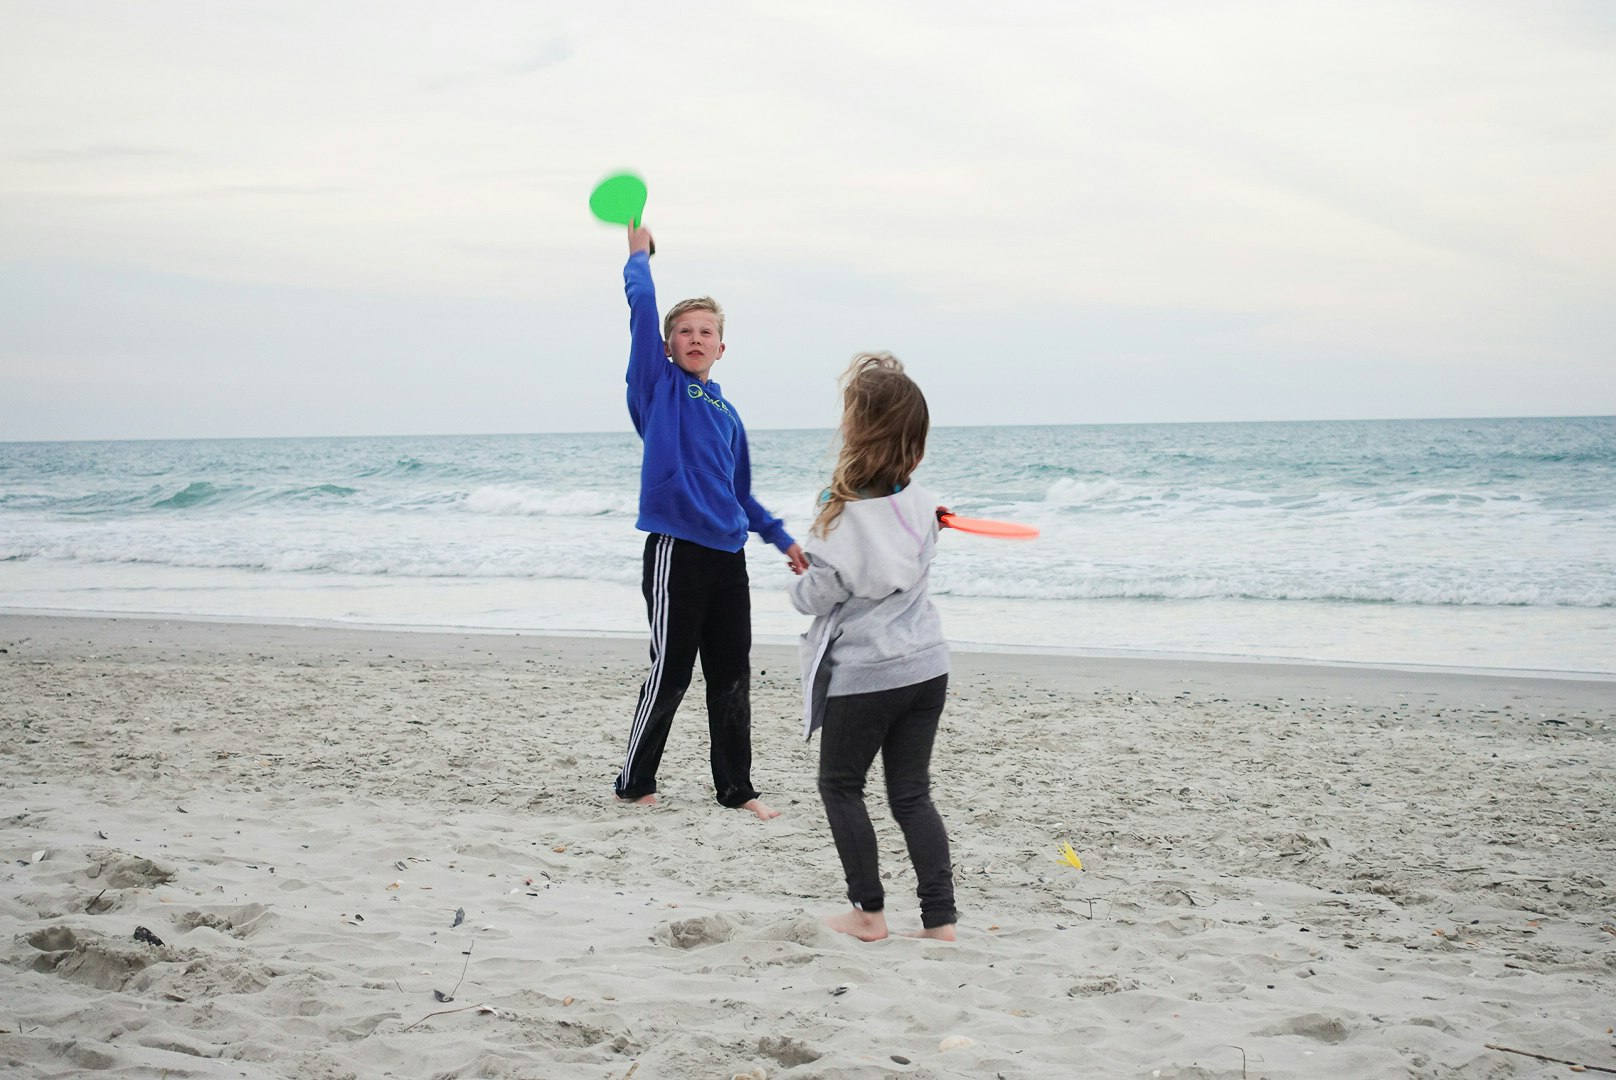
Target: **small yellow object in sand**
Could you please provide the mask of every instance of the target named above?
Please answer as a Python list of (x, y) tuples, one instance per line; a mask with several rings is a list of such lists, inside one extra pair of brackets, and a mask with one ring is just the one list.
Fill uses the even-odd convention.
[(941, 1040), (938, 1048), (941, 1053), (974, 1045), (974, 1040), (967, 1036), (959, 1035), (953, 1035)]
[(388, 891), (400, 889), (403, 884), (402, 880), (397, 880), (385, 887)]
[(1061, 850), (1063, 861), (1080, 870), (1083, 869), (1083, 865), (1079, 857), (1069, 842), (1063, 842)]

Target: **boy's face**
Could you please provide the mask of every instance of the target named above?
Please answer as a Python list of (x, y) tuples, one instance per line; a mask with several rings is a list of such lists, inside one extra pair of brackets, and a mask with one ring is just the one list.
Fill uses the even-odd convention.
[(665, 346), (667, 353), (680, 368), (704, 382), (708, 380), (710, 367), (723, 355), (725, 345), (720, 339), (717, 316), (712, 312), (696, 308), (682, 313), (676, 318)]

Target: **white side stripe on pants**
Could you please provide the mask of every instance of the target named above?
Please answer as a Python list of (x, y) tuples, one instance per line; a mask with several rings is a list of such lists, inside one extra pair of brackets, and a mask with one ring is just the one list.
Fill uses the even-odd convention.
[(654, 553), (651, 586), (650, 617), (652, 668), (646, 679), (640, 702), (632, 722), (628, 749), (618, 783), (626, 785), (631, 774), (631, 768), (660, 690), (666, 655), (669, 597), (668, 590), (674, 542), (673, 536), (661, 535), (657, 539)]

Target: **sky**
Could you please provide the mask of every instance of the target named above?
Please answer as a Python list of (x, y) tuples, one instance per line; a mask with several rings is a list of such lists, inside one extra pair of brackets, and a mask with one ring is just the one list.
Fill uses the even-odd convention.
[(1585, 1), (1073, 0), (555, 3), (149, 0), (0, 0), (0, 440), (469, 433), (625, 430), (624, 233), (588, 214), (591, 187), (625, 168), (645, 177), (660, 300), (710, 293), (725, 306), (727, 351), (712, 373), (753, 429), (835, 426), (835, 377), (858, 350), (894, 351), (927, 393), (936, 425), (1616, 414), (1616, 4)]

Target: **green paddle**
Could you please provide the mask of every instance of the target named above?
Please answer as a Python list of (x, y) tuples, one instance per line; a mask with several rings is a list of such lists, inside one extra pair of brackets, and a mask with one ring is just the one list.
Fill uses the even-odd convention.
[[(647, 197), (647, 189), (642, 179), (633, 173), (620, 173), (607, 178), (597, 185), (590, 197), (590, 210), (600, 220), (633, 228), (638, 227)], [(655, 255), (654, 241), (649, 248), (648, 255)]]
[(589, 199), (590, 209), (596, 217), (604, 222), (632, 227), (638, 226), (647, 198), (647, 189), (642, 179), (633, 173), (621, 173), (608, 177), (597, 185)]

